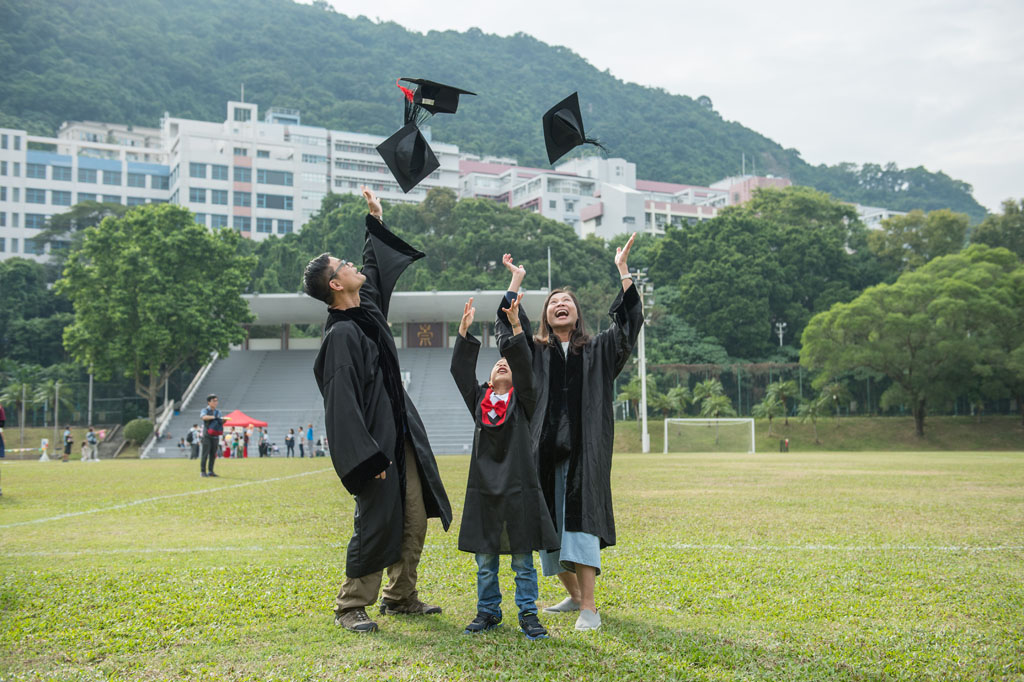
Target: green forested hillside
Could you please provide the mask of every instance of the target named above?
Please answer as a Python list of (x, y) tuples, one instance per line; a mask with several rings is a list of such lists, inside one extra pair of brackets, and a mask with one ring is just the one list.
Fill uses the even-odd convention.
[(20, 126), (40, 134), (52, 134), (63, 120), (97, 120), (155, 126), (165, 110), (175, 116), (221, 120), (226, 99), (237, 98), (243, 82), (247, 99), (266, 106), (292, 106), (302, 110), (304, 123), (387, 135), (401, 125), (401, 96), (393, 83), (398, 76), (427, 77), (473, 90), (481, 96), (467, 98), (458, 115), (433, 119), (435, 137), (456, 143), (465, 151), (513, 156), (525, 164), (542, 165), (546, 162), (540, 124), (542, 111), (575, 89), (580, 91), (588, 132), (599, 137), (611, 153), (637, 162), (639, 177), (703, 185), (737, 172), (742, 153), (762, 172), (778, 174), (831, 193), (838, 198), (904, 210), (950, 208), (980, 220), (986, 212), (972, 197), (970, 185), (921, 168), (900, 170), (893, 167), (809, 166), (798, 154), (735, 122), (729, 122), (693, 98), (621, 81), (565, 48), (547, 45), (523, 33), (505, 39), (479, 31), (414, 33), (394, 23), (377, 24), (365, 18), (350, 18), (325, 8), (275, 0), (0, 0), (0, 62), (5, 66), (0, 85), (0, 125)]

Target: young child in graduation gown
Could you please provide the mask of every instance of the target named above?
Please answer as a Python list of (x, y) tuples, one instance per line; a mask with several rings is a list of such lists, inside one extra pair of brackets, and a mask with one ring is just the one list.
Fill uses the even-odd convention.
[(533, 453), (529, 421), (536, 402), (531, 364), (531, 354), (518, 315), (520, 296), (509, 303), (508, 320), (514, 320), (513, 334), (499, 350), (503, 357), (492, 368), (489, 381), (481, 385), (476, 380), (476, 365), (481, 342), (467, 332), (475, 314), (471, 299), (466, 303), (452, 359), (451, 372), (476, 425), (459, 541), (459, 550), (474, 553), (478, 567), (477, 580), (478, 595), (477, 616), (466, 628), (465, 633), (479, 633), (495, 627), (502, 621), (501, 600), (498, 578), (500, 555), (510, 555), (516, 586), (515, 600), (519, 611), (519, 625), (528, 640), (546, 638), (548, 633), (537, 617), (538, 581), (533, 562), (533, 551), (558, 547), (558, 537), (543, 497)]

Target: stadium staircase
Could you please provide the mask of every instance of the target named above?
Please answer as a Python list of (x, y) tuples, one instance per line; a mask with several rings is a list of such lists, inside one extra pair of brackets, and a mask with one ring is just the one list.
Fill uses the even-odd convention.
[[(183, 453), (177, 446), (178, 440), (186, 435), (191, 425), (199, 422), (199, 412), (205, 405), (205, 396), (212, 393), (219, 395), (219, 409), (224, 413), (237, 409), (254, 418), (267, 422), (270, 441), (277, 444), (281, 455), (285, 453), (284, 438), (288, 428), (295, 428), (297, 437), (304, 437), (306, 425), (313, 423), (316, 439), (324, 435), (323, 403), (312, 372), (316, 351), (290, 350), (286, 351), (237, 351), (216, 360), (188, 403), (169, 422), (164, 438), (156, 443), (148, 456), (155, 458), (188, 456), (188, 449)], [(436, 454), (462, 454), (471, 451), (473, 432), (472, 420), (450, 375), (451, 349), (403, 349), (399, 351), (400, 365), (409, 378), (407, 389), (424, 422), (432, 448)], [(477, 372), (481, 381), (485, 380), (499, 355), (496, 349), (481, 349)]]

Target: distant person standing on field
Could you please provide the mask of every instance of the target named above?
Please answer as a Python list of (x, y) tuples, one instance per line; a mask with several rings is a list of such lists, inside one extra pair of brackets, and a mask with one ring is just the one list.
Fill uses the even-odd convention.
[(83, 461), (99, 461), (98, 454), (98, 447), (99, 439), (92, 426), (89, 426), (86, 436)]
[(73, 438), (70, 425), (66, 425), (63, 434), (63, 441), (64, 447), (62, 461), (67, 462), (70, 456), (73, 444)]
[(0, 458), (5, 458), (5, 446), (3, 438), (3, 430), (5, 423), (5, 412), (2, 404), (0, 404)]
[(309, 423), (306, 433), (307, 449), (310, 453), (312, 458), (314, 451), (314, 436), (313, 425)]
[(202, 435), (197, 424), (193, 424), (186, 437), (186, 442), (190, 444), (191, 448), (190, 459), (194, 460), (199, 457), (200, 444), (202, 437)]
[[(304, 439), (301, 437), (297, 438), (299, 449), (299, 457), (302, 458), (304, 457)], [(302, 428), (300, 427), (299, 431), (302, 432)], [(312, 457), (312, 452), (311, 455)]]
[(286, 457), (294, 457), (295, 436), (294, 429), (290, 428), (288, 433), (285, 437), (286, 451)]
[(217, 454), (219, 440), (224, 431), (223, 419), (220, 412), (217, 408), (218, 404), (218, 397), (214, 394), (209, 394), (207, 398), (207, 406), (201, 410), (200, 417), (203, 427), (203, 446), (201, 458), (201, 477), (216, 477), (214, 470), (214, 464)]

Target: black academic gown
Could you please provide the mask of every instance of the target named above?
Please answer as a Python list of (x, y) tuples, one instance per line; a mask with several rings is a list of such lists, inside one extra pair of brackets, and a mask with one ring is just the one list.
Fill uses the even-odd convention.
[[(411, 263), (425, 256), (389, 231), (379, 220), (367, 215), (362, 273), (367, 277), (360, 290), (359, 311), (330, 311), (327, 330), (313, 368), (324, 401), (326, 429), (333, 465), (345, 488), (356, 497), (354, 530), (348, 545), (346, 575), (355, 578), (370, 574), (398, 562), (401, 551), (406, 466), (418, 465), (427, 517), (439, 517), (446, 531), (451, 523), (452, 513), (423, 424), (404, 388), (399, 387), (404, 414), (394, 413), (380, 354), (390, 353), (397, 370), (397, 351), (387, 320), (390, 298), (399, 276)], [(405, 462), (403, 444), (408, 439), (416, 462)], [(375, 477), (383, 471), (388, 472), (383, 480)]]
[[(582, 419), (572, 426), (576, 431), (570, 462), (566, 491), (564, 526), (566, 530), (589, 533), (599, 538), (601, 548), (614, 545), (616, 541), (610, 480), (614, 431), (614, 380), (630, 357), (643, 322), (642, 304), (634, 284), (618, 294), (609, 311), (613, 323), (609, 328), (592, 337), (582, 350), (580, 395)], [(537, 405), (531, 421), (532, 445), (537, 453), (541, 484), (550, 512), (555, 514), (554, 486), (557, 461), (541, 447), (546, 412), (551, 404), (550, 385), (551, 366), (557, 361), (551, 356), (562, 353), (558, 340), (552, 334), (547, 345), (530, 340), (534, 381), (537, 392)], [(496, 334), (500, 344), (513, 333), (504, 315), (499, 311), (496, 322)], [(529, 321), (524, 310), (519, 311), (524, 331), (529, 329)]]
[(514, 387), (509, 399), (505, 420), (497, 426), (483, 422), (481, 404), (488, 388), (487, 384), (477, 384), (475, 370), (481, 341), (467, 333), (466, 337), (457, 336), (452, 358), (451, 373), (466, 404), (474, 418), (476, 426), (458, 546), (461, 551), (489, 554), (526, 554), (541, 549), (553, 550), (559, 548), (559, 540), (541, 490), (535, 452), (531, 441), (530, 422), (536, 403), (530, 352), (525, 333), (506, 339), (499, 349), (510, 365)]

